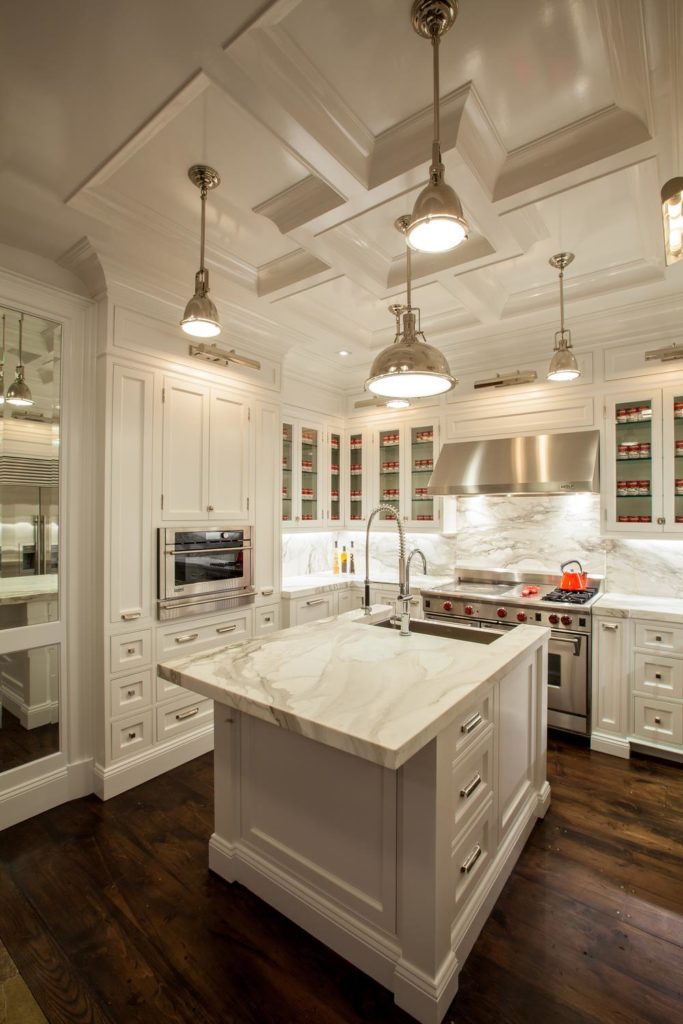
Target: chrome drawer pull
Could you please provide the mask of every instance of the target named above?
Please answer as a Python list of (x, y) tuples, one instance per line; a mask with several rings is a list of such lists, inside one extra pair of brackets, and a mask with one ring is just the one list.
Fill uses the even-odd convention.
[(137, 611), (133, 612), (125, 612), (121, 614), (121, 619), (125, 621), (129, 621), (134, 620), (141, 617), (142, 613), (141, 611)]
[(319, 598), (321, 599), (309, 600), (306, 603), (307, 606), (316, 606), (325, 603), (325, 599)]
[(469, 798), (482, 782), (481, 775), (477, 772), (474, 777), (470, 782), (470, 783), (460, 790), (460, 796), (465, 799)]
[(461, 732), (465, 734), (471, 733), (481, 722), (482, 718), (480, 713), (476, 712), (466, 721), (461, 726)]
[(199, 713), (199, 706), (194, 708), (188, 711), (176, 714), (176, 720), (181, 721), (193, 717)]
[(481, 845), (477, 844), (471, 854), (461, 866), (461, 873), (469, 873), (472, 869), (481, 855), (482, 851)]
[(216, 631), (218, 634), (222, 634), (234, 631), (237, 629), (237, 624), (234, 624), (221, 627), (216, 627)]
[(606, 631), (617, 631), (619, 627), (617, 623), (602, 623), (602, 629)]
[(187, 634), (180, 636), (175, 637), (175, 642), (180, 644), (190, 642), (199, 638), (199, 634), (195, 632), (191, 634)]

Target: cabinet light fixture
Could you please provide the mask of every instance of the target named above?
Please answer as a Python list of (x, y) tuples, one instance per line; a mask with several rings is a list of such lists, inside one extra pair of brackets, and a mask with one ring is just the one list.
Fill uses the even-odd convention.
[(195, 278), (195, 291), (186, 306), (181, 325), (184, 332), (194, 337), (215, 337), (221, 333), (221, 328), (216, 307), (209, 297), (209, 274), (204, 264), (205, 244), (205, 208), (208, 191), (217, 187), (220, 183), (220, 177), (212, 167), (197, 164), (189, 167), (188, 176), (194, 185), (200, 190), (201, 208), (200, 266)]
[(495, 377), (474, 381), (474, 389), (495, 388), (499, 388), (531, 383), (537, 380), (537, 374), (535, 370), (530, 371), (515, 371), (506, 375), (496, 374)]
[(417, 251), (430, 253), (452, 251), (467, 238), (469, 228), (464, 216), (461, 203), (456, 193), (444, 180), (444, 166), (441, 155), (439, 109), (439, 49), (440, 39), (452, 26), (457, 16), (458, 6), (457, 0), (415, 0), (411, 13), (412, 26), (417, 34), (431, 41), (433, 56), (433, 132), (432, 155), (428, 183), (417, 197), (407, 231), (407, 243)]
[(679, 346), (674, 343), (672, 345), (658, 349), (645, 352), (645, 361), (657, 360), (663, 362), (669, 362), (683, 359), (683, 346)]
[(227, 366), (231, 363), (257, 370), (261, 370), (261, 362), (255, 359), (237, 354), (234, 350), (226, 350), (222, 349), (214, 343), (199, 343), (190, 345), (189, 350), (190, 355), (211, 362), (222, 365)]

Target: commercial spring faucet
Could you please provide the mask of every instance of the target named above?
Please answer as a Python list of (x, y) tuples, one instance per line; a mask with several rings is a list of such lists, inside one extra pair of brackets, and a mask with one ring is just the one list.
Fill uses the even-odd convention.
[(369, 545), (370, 529), (375, 515), (382, 512), (389, 513), (396, 523), (399, 534), (399, 591), (398, 600), (402, 603), (400, 635), (405, 636), (410, 635), (409, 625), (410, 621), (410, 607), (409, 564), (414, 554), (418, 554), (422, 557), (425, 573), (428, 569), (424, 554), (417, 548), (410, 555), (406, 558), (406, 544), (403, 526), (394, 507), (387, 504), (380, 504), (370, 512), (366, 532), (365, 561), (364, 598), (363, 610), (365, 615), (371, 614), (370, 595), (369, 562)]

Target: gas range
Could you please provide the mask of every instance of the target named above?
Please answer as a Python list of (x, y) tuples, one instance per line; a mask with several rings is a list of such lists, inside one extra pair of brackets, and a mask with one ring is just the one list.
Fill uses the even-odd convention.
[(432, 590), (422, 590), (425, 613), (427, 617), (470, 619), (493, 625), (515, 625), (519, 623), (528, 623), (546, 626), (557, 632), (591, 633), (591, 609), (601, 594), (602, 579), (593, 577), (588, 579), (588, 587), (581, 591), (561, 591), (557, 586), (557, 576), (549, 574), (483, 570), (457, 570), (453, 582)]

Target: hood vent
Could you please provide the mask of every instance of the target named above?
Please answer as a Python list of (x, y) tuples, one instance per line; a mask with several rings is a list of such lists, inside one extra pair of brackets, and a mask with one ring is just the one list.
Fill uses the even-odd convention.
[(599, 431), (582, 431), (569, 433), (451, 443), (443, 445), (428, 487), (428, 493), (438, 495), (558, 494), (599, 491)]

